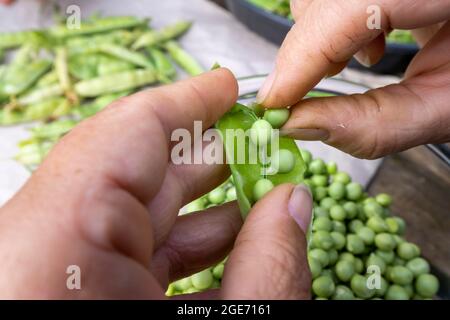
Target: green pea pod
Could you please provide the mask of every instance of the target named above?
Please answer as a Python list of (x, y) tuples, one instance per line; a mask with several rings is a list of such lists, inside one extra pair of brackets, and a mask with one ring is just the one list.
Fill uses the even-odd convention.
[(99, 52), (110, 55), (119, 59), (129, 62), (138, 66), (146, 68), (153, 69), (154, 67), (150, 60), (143, 54), (139, 52), (132, 51), (124, 47), (114, 44), (106, 43), (99, 46)]
[(149, 48), (148, 51), (154, 63), (156, 69), (159, 74), (163, 77), (162, 82), (166, 83), (167, 82), (171, 82), (171, 78), (172, 80), (176, 75), (176, 70), (174, 66), (170, 60), (161, 50), (154, 48)]
[(127, 71), (92, 79), (79, 82), (75, 85), (75, 92), (82, 97), (94, 97), (106, 94), (135, 89), (147, 85), (157, 82), (157, 76), (155, 71), (151, 69), (139, 69), (137, 70)]
[[(54, 116), (60, 116), (68, 113), (68, 108), (70, 105), (66, 99), (62, 98), (53, 98), (45, 101), (27, 106), (24, 111), (24, 121), (44, 120)], [(66, 110), (65, 114), (62, 109)]]
[(97, 66), (97, 75), (102, 76), (116, 73), (135, 69), (136, 67), (135, 65), (123, 60), (121, 60), (114, 58), (106, 56), (104, 56), (99, 62)]
[(38, 103), (45, 100), (63, 95), (64, 91), (63, 87), (58, 83), (45, 87), (37, 88), (22, 96), (17, 99), (17, 103), (22, 106)]
[(8, 32), (0, 33), (0, 49), (10, 49), (22, 46), (23, 45), (32, 43), (36, 44), (40, 44), (45, 38), (45, 33), (42, 31), (20, 31), (18, 32)]
[(108, 17), (96, 19), (93, 21), (82, 22), (79, 28), (70, 28), (65, 25), (59, 25), (52, 28), (49, 31), (51, 35), (56, 38), (66, 38), (76, 36), (85, 35), (89, 35), (117, 30), (122, 29), (128, 29), (149, 24), (148, 23), (148, 19), (141, 19), (134, 17)]
[(36, 88), (41, 88), (50, 86), (58, 83), (58, 76), (57, 72), (53, 69), (48, 72), (43, 76), (42, 76), (36, 84)]
[(59, 82), (64, 91), (66, 91), (70, 90), (72, 86), (70, 77), (68, 69), (68, 64), (67, 49), (63, 47), (58, 47), (60, 48), (56, 48), (55, 63), (55, 70), (58, 77)]
[(16, 162), (17, 161), (32, 171), (43, 161), (45, 157), (51, 149), (55, 143), (50, 142), (46, 142), (42, 143), (40, 141), (36, 141), (34, 138), (30, 140), (22, 143), (19, 147), (19, 151), (15, 158)]
[(82, 80), (86, 80), (98, 77), (98, 66), (100, 62), (104, 55), (96, 53), (89, 54), (82, 54), (71, 57), (68, 64), (69, 72), (72, 76), (78, 79)]
[(63, 135), (71, 130), (77, 123), (77, 121), (70, 119), (61, 120), (48, 123), (35, 128), (31, 129), (32, 134), (35, 139), (57, 139)]
[(167, 26), (159, 30), (151, 30), (141, 35), (132, 46), (132, 50), (137, 50), (143, 48), (153, 46), (178, 37), (182, 35), (189, 30), (192, 25), (192, 23), (188, 21), (181, 21), (171, 25)]
[[(242, 130), (242, 132), (246, 132), (252, 127), (253, 123), (259, 119), (253, 111), (247, 107), (239, 104), (237, 104), (217, 122), (215, 126), (218, 130), (223, 140), (228, 162), (230, 166), (236, 189), (237, 197), (243, 219), (247, 216), (252, 206), (255, 202), (253, 191), (256, 182), (260, 180), (264, 171), (264, 167), (259, 160), (255, 163), (245, 162), (247, 163), (239, 163), (238, 154), (237, 150), (240, 146), (236, 135), (230, 136), (229, 133), (236, 133), (236, 130)], [(299, 150), (294, 140), (287, 137), (279, 137), (279, 148), (288, 150), (293, 154), (295, 161), (295, 165), (292, 170), (286, 173), (269, 174), (264, 177), (270, 181), (275, 185), (286, 183), (298, 184), (303, 181), (303, 177), (306, 167)], [(245, 154), (248, 159), (251, 151), (249, 140), (245, 138)]]
[(173, 41), (168, 41), (164, 46), (164, 47), (175, 62), (190, 75), (194, 76), (202, 73), (206, 70), (188, 53), (183, 49), (181, 47), (177, 42)]
[(46, 60), (38, 60), (32, 62), (10, 70), (7, 73), (3, 78), (2, 83), (0, 86), (0, 91), (7, 95), (15, 96), (23, 92), (33, 85), (39, 78), (49, 70), (52, 65), (50, 61)]

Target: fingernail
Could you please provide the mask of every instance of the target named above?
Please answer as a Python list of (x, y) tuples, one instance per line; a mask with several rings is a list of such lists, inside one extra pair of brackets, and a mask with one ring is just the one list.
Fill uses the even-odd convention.
[(369, 54), (368, 54), (362, 50), (355, 55), (355, 57), (359, 63), (365, 67), (370, 68), (373, 64), (371, 61)]
[(295, 187), (290, 197), (288, 205), (288, 210), (290, 214), (305, 234), (306, 234), (310, 224), (312, 215), (312, 197), (311, 192), (306, 185), (300, 184)]
[(259, 103), (263, 103), (267, 97), (273, 85), (275, 77), (275, 72), (272, 72), (266, 79), (264, 83), (258, 93), (256, 98), (256, 102)]
[(326, 141), (329, 137), (330, 135), (328, 131), (323, 129), (307, 129), (293, 128), (289, 128), (287, 129), (281, 129), (280, 132), (280, 136), (288, 136), (295, 139), (299, 140), (312, 141)]

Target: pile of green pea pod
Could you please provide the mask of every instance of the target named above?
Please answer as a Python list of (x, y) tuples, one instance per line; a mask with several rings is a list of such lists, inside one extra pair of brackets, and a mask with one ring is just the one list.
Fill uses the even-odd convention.
[[(47, 152), (56, 141), (79, 121), (96, 113), (116, 99), (137, 91), (143, 87), (160, 83), (169, 83), (177, 77), (177, 65), (190, 75), (197, 75), (204, 71), (200, 64), (181, 47), (176, 40), (190, 29), (191, 22), (181, 21), (156, 30), (149, 27), (149, 20), (128, 16), (101, 17), (94, 16), (82, 22), (80, 28), (70, 28), (62, 23), (44, 30), (36, 30), (7, 33), (0, 33), (0, 126), (39, 120), (46, 122), (63, 119), (32, 130), (32, 137), (20, 143), (20, 151), (17, 159), (25, 165), (32, 167), (40, 163)], [(8, 63), (1, 64), (5, 60), (4, 53), (12, 56)]]
[[(248, 0), (249, 2), (262, 9), (285, 17), (291, 20), (293, 19), (292, 14), (290, 8), (290, 0)], [(397, 29), (388, 34), (387, 40), (388, 42), (404, 44), (414, 44), (415, 40), (413, 37), (411, 32), (407, 30), (397, 30)]]

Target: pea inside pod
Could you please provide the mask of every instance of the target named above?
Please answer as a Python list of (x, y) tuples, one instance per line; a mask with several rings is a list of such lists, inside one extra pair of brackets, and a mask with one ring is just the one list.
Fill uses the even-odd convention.
[[(299, 150), (294, 140), (287, 137), (278, 137), (279, 148), (275, 149), (271, 144), (272, 127), (268, 121), (259, 118), (253, 110), (241, 104), (237, 104), (216, 123), (216, 127), (220, 133), (223, 140), (228, 163), (231, 169), (236, 189), (236, 193), (242, 216), (246, 217), (254, 203), (258, 200), (274, 186), (284, 183), (290, 183), (299, 184), (303, 179), (303, 174), (305, 170), (305, 165)], [(270, 161), (265, 162), (259, 153), (262, 149), (268, 158), (277, 158), (278, 170), (274, 171)], [(241, 158), (244, 153), (244, 159)]]

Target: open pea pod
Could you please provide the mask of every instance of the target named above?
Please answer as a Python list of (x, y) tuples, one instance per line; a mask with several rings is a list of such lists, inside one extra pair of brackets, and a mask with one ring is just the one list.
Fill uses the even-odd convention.
[[(299, 150), (294, 140), (287, 137), (279, 137), (279, 148), (289, 150), (293, 155), (295, 160), (295, 164), (292, 170), (286, 173), (282, 173), (262, 175), (265, 170), (263, 165), (258, 158), (257, 163), (248, 161), (238, 161), (238, 149), (240, 146), (237, 135), (227, 134), (227, 130), (242, 130), (246, 133), (259, 118), (258, 118), (254, 111), (245, 106), (237, 103), (233, 108), (220, 119), (215, 125), (219, 132), (223, 140), (228, 163), (229, 163), (235, 184), (237, 197), (241, 213), (244, 219), (247, 216), (252, 206), (256, 202), (253, 195), (253, 189), (256, 183), (262, 178), (270, 180), (275, 186), (284, 183), (289, 183), (298, 184), (303, 181), (303, 177), (306, 167)], [(250, 158), (250, 152), (253, 152), (250, 143), (249, 138), (245, 136), (245, 153), (246, 157)]]

